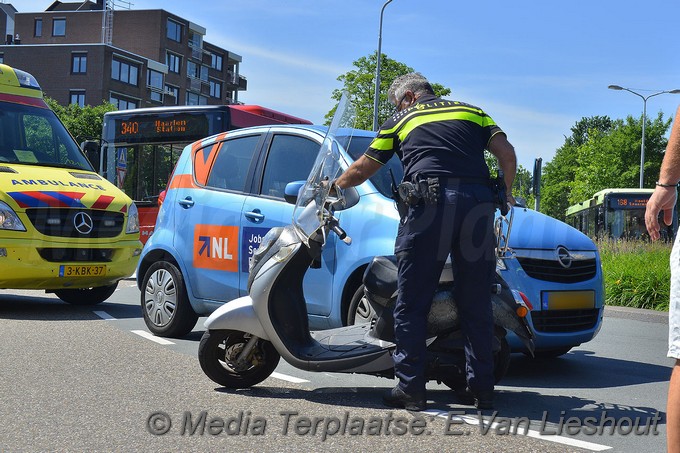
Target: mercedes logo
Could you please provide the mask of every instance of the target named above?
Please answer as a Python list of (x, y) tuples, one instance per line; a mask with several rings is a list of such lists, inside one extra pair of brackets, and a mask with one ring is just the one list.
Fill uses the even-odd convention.
[(559, 246), (556, 250), (557, 258), (559, 262), (563, 268), (569, 268), (572, 264), (573, 258), (567, 249), (563, 246)]
[(93, 221), (90, 215), (84, 212), (78, 212), (74, 217), (73, 221), (75, 228), (80, 234), (87, 235), (92, 231), (93, 227)]

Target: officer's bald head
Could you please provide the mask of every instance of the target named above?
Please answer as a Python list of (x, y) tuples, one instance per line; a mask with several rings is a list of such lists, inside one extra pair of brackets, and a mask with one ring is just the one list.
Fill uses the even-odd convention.
[(434, 94), (433, 88), (427, 79), (422, 74), (413, 72), (397, 77), (392, 83), (388, 91), (388, 100), (395, 104), (401, 99), (402, 99), (407, 91), (411, 91), (418, 97), (425, 94)]

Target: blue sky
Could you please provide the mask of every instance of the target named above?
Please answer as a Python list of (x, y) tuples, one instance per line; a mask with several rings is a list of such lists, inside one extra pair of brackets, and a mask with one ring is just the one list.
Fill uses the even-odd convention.
[[(475, 104), (487, 111), (505, 131), (516, 148), (520, 165), (531, 170), (535, 157), (550, 161), (574, 124), (584, 116), (607, 115), (614, 119), (642, 115), (643, 99), (628, 92), (608, 90), (607, 85), (615, 84), (630, 88), (646, 96), (657, 91), (680, 89), (680, 2), (676, 0), (577, 0), (558, 2), (529, 0), (472, 2), (448, 0), (394, 0), (387, 6), (383, 17), (382, 52), (452, 89), (450, 98)], [(236, 0), (224, 1), (132, 0), (133, 9), (164, 9), (207, 28), (205, 40), (243, 56), (241, 72), (248, 80), (248, 90), (239, 94), (241, 102), (263, 105), (320, 123), (334, 104), (330, 97), (332, 90), (341, 86), (336, 77), (353, 69), (352, 62), (377, 50), (380, 10), (386, 0)], [(648, 118), (663, 110), (664, 117), (673, 116), (680, 101), (680, 95), (663, 94), (647, 100)], [(21, 12), (44, 11), (53, 0), (4, 0)]]

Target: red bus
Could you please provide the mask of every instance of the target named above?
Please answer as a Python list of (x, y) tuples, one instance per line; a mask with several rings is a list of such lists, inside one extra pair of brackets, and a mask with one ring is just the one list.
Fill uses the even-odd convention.
[(275, 124), (313, 124), (309, 121), (256, 105), (220, 105), (216, 106), (186, 106), (147, 108), (109, 112), (104, 115), (102, 138), (102, 151), (100, 159), (100, 174), (120, 188), (135, 201), (139, 211), (141, 240), (144, 244), (153, 231), (159, 207), (158, 197), (165, 188), (176, 162), (185, 146), (199, 139), (230, 130), (252, 126)]

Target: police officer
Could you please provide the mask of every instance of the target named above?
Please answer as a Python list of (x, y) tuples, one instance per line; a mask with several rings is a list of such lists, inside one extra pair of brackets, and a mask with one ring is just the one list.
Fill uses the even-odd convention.
[(494, 367), (492, 345), (494, 330), (490, 290), (495, 270), (493, 223), (495, 206), (489, 171), (484, 158), (485, 148), (497, 157), (504, 174), (509, 203), (515, 204), (510, 194), (516, 171), (516, 154), (505, 134), (485, 112), (475, 106), (436, 97), (429, 82), (420, 73), (410, 73), (396, 78), (388, 92), (388, 97), (398, 111), (383, 124), (365, 154), (355, 161), (334, 183), (342, 189), (360, 184), (371, 176), (397, 152), (405, 171), (401, 194), (409, 193), (407, 212), (402, 216), (395, 244), (395, 252), (398, 263), (398, 295), (394, 313), (396, 350), (394, 354), (395, 372), (400, 382), (382, 398), (387, 406), (422, 411), (426, 406), (426, 328), (427, 316), (447, 255), (451, 255), (454, 269), (455, 295), (465, 341), (467, 387), (456, 393), (463, 404), (473, 404), (480, 409), (493, 408)]

